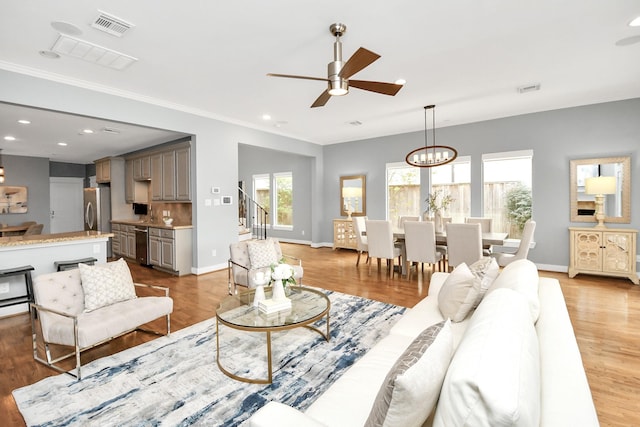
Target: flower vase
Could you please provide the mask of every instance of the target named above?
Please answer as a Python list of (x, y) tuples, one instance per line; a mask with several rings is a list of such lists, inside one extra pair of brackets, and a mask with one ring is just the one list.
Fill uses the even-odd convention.
[(435, 213), (434, 220), (434, 225), (435, 231), (436, 233), (440, 233), (444, 232), (444, 226), (441, 213), (439, 211)]
[(285, 291), (284, 288), (283, 283), (281, 279), (275, 279), (272, 288), (272, 297), (273, 301), (282, 301), (286, 299)]
[(266, 299), (263, 285), (260, 285), (256, 287), (254, 297), (253, 306), (258, 306), (260, 301), (264, 301)]

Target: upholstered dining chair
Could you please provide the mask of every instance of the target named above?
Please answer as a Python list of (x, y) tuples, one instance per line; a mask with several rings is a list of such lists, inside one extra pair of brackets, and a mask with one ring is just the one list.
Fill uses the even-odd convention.
[(420, 217), (418, 216), (400, 216), (398, 219), (398, 228), (403, 229), (403, 224), (407, 221), (420, 221)]
[(514, 261), (527, 258), (531, 243), (532, 242), (536, 225), (536, 222), (532, 220), (527, 220), (524, 226), (523, 233), (518, 249), (515, 253), (492, 253), (491, 256), (495, 257), (498, 263), (502, 268)]
[(24, 234), (25, 236), (32, 235), (38, 235), (42, 233), (43, 228), (43, 224), (31, 224)]
[(449, 270), (464, 262), (469, 265), (483, 258), (482, 239), (481, 225), (477, 223), (445, 223), (447, 238), (447, 252)]
[(405, 262), (408, 264), (408, 272), (407, 277), (410, 282), (412, 271), (411, 264), (416, 263), (416, 273), (419, 264), (421, 267), (421, 271), (424, 272), (424, 263), (431, 264), (431, 271), (433, 272), (435, 268), (435, 264), (442, 262), (442, 253), (436, 250), (435, 229), (433, 222), (404, 221), (406, 256)]
[[(481, 233), (488, 233), (492, 232), (492, 218), (484, 217), (465, 217), (465, 223), (479, 223), (481, 226)], [(491, 254), (490, 245), (483, 245), (483, 255), (488, 256)]]
[[(380, 272), (381, 259), (387, 259), (388, 275), (393, 277), (394, 271), (394, 259), (398, 257), (398, 265), (401, 266), (401, 249), (395, 246), (391, 222), (386, 220), (366, 220), (365, 224), (367, 232), (367, 236), (369, 253), (369, 258), (377, 258), (378, 268)], [(371, 261), (369, 267), (369, 273), (371, 270)]]
[(370, 260), (368, 252), (368, 240), (366, 234), (366, 226), (365, 221), (369, 218), (365, 216), (356, 216), (352, 217), (353, 225), (353, 229), (356, 236), (357, 250), (358, 254), (356, 264), (358, 267), (361, 256), (363, 252), (367, 252), (367, 256), (366, 263), (369, 263)]

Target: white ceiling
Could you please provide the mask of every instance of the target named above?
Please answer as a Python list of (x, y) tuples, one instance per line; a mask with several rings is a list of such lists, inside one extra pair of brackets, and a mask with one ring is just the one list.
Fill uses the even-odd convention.
[[(328, 144), (420, 130), (424, 127), (423, 105), (437, 104), (437, 127), (601, 102), (640, 97), (640, 27), (627, 26), (640, 12), (638, 0), (450, 0), (353, 1), (259, 0), (180, 2), (173, 0), (67, 0), (63, 2), (23, 0), (6, 3), (0, 16), (0, 67), (82, 85), (135, 98), (320, 144)], [(326, 87), (323, 82), (266, 77), (268, 72), (325, 77), (327, 63), (333, 60), (333, 38), (328, 29), (336, 21), (348, 25), (342, 40), (345, 61), (360, 45), (383, 56), (352, 78), (392, 82), (400, 78), (407, 80), (405, 87), (394, 97), (353, 89), (346, 96), (331, 98), (324, 108), (308, 108)], [(51, 26), (52, 21), (65, 21), (81, 29), (80, 39), (136, 57), (138, 61), (122, 72), (67, 56), (49, 60), (37, 52), (50, 49), (59, 35)], [(123, 151), (106, 138), (93, 153), (73, 155), (58, 152), (52, 132), (43, 140), (0, 141), (6, 154), (37, 155), (60, 161), (88, 162), (98, 157), (95, 153), (117, 154)], [(89, 25), (101, 9), (136, 25), (122, 39), (100, 32)], [(25, 131), (3, 118), (10, 113), (2, 107), (1, 133)], [(540, 82), (539, 92), (519, 94), (516, 87)], [(123, 147), (149, 144), (132, 135)], [(51, 129), (67, 125), (62, 120), (46, 123)], [(273, 119), (266, 123), (261, 115), (269, 114)]]

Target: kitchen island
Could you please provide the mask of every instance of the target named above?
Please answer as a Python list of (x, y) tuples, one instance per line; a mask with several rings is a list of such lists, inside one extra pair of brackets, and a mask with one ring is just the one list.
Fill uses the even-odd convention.
[[(38, 275), (55, 271), (54, 262), (92, 257), (97, 259), (97, 263), (107, 263), (107, 243), (114, 234), (92, 231), (73, 232), (24, 236), (13, 236), (0, 238), (0, 270), (29, 265), (35, 267), (31, 273), (33, 277)], [(24, 278), (19, 276), (6, 279), (0, 282), (0, 301), (26, 294), (26, 288)], [(28, 311), (28, 305), (24, 303), (0, 308), (0, 317)]]

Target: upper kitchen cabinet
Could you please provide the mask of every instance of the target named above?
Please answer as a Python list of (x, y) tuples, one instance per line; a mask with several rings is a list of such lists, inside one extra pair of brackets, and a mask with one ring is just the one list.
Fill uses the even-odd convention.
[(111, 158), (104, 158), (94, 161), (96, 168), (96, 183), (110, 183), (111, 179)]
[(140, 157), (132, 159), (133, 167), (133, 179), (137, 181), (145, 181), (151, 179), (151, 174), (150, 155)]
[[(135, 180), (135, 159), (127, 159), (125, 163), (125, 199), (126, 203), (148, 203), (148, 180), (141, 181)], [(150, 177), (150, 170), (149, 175)]]
[(150, 155), (151, 177), (151, 192), (152, 200), (157, 201), (191, 201), (191, 183), (190, 176), (191, 172), (190, 163), (190, 145), (181, 145), (170, 149), (155, 153)]

